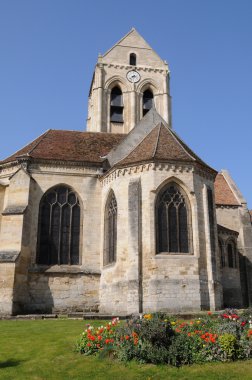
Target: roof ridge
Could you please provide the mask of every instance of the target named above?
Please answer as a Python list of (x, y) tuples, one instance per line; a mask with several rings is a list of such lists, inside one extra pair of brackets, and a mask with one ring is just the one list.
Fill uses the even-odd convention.
[(156, 142), (152, 156), (153, 159), (156, 153), (159, 140), (160, 136), (160, 133), (162, 124), (161, 121), (159, 125), (158, 128), (159, 126), (158, 134)]
[[(124, 160), (125, 159), (137, 149), (140, 144), (155, 130), (158, 125), (157, 125), (152, 129), (150, 130), (148, 134), (145, 134), (142, 138), (138, 143), (138, 144), (133, 147), (132, 150), (131, 150), (116, 163), (117, 164)], [(129, 132), (133, 131), (134, 127), (133, 129)]]
[(237, 195), (235, 194), (234, 190), (227, 179), (224, 172), (222, 171), (218, 174), (221, 174), (223, 177), (228, 186), (236, 200), (240, 205), (241, 203), (241, 202)]
[[(196, 161), (196, 158), (191, 155), (185, 148), (181, 143), (179, 140), (181, 140), (187, 147), (187, 144), (177, 135), (175, 131), (173, 131), (169, 128), (166, 129), (169, 131), (172, 136), (177, 142), (187, 155), (189, 155), (193, 161)], [(197, 156), (196, 153), (195, 155)]]
[[(38, 139), (44, 135), (46, 132), (47, 134), (47, 131), (43, 133), (39, 136), (30, 142), (25, 144), (23, 147), (17, 150), (12, 154), (8, 157), (3, 159), (4, 160), (0, 160), (0, 164), (3, 164), (1, 163), (10, 157), (14, 156), (20, 151), (27, 147), (28, 145), (32, 144), (34, 140)], [(26, 155), (28, 155), (27, 152)], [(16, 157), (18, 157), (17, 155)]]
[(34, 146), (35, 147), (32, 147), (30, 151), (27, 152), (28, 157), (32, 152), (41, 142), (47, 135), (51, 130), (52, 129), (48, 129), (44, 134), (42, 134), (41, 138), (40, 138)]

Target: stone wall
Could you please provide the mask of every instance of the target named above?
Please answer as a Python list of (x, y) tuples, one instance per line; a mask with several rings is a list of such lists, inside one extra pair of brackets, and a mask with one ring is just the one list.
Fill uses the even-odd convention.
[[(1, 250), (9, 252), (8, 257), (12, 254), (13, 264), (0, 263), (0, 271), (3, 276), (1, 286), (3, 290), (0, 295), (1, 307), (0, 312), (8, 314), (12, 313), (57, 311), (97, 309), (99, 301), (100, 245), (100, 222), (101, 218), (100, 197), (101, 187), (98, 179), (99, 169), (95, 168), (73, 167), (34, 164), (29, 166), (29, 174), (22, 169), (11, 178), (9, 195), (3, 216), (4, 220), (0, 242)], [(39, 203), (44, 193), (49, 189), (60, 184), (64, 184), (72, 187), (79, 197), (81, 208), (80, 264), (73, 270), (73, 266), (52, 266), (44, 268), (36, 264)], [(3, 311), (3, 305), (8, 305), (7, 309)]]
[(70, 271), (66, 269), (66, 271), (60, 270), (52, 272), (49, 270), (42, 273), (30, 270), (28, 278), (28, 295), (27, 300), (24, 304), (24, 311), (35, 313), (62, 313), (74, 311), (77, 312), (98, 311), (99, 303), (99, 296), (98, 292), (99, 284), (99, 275), (86, 274), (76, 271), (76, 273), (69, 273)]
[[(103, 181), (103, 206), (111, 188), (114, 192), (117, 200), (118, 213), (117, 250), (117, 262), (102, 268), (100, 288), (100, 307), (103, 312), (118, 312), (127, 314), (143, 310), (144, 312), (161, 310), (174, 312), (195, 311), (203, 308), (212, 309), (220, 308), (222, 303), (222, 288), (219, 282), (219, 268), (216, 264), (217, 252), (209, 252), (208, 231), (206, 227), (208, 215), (204, 207), (204, 186), (213, 186), (213, 181), (195, 173), (192, 167), (184, 167), (179, 169), (169, 164), (153, 165), (122, 170), (112, 174)], [(184, 191), (187, 195), (191, 208), (192, 239), (190, 254), (156, 254), (155, 231), (155, 203), (157, 195), (161, 188), (170, 181), (176, 182)], [(215, 224), (216, 243), (217, 245), (217, 232)], [(113, 298), (113, 305), (109, 302)], [(139, 216), (141, 221), (139, 226)]]
[[(218, 224), (235, 231), (239, 233), (237, 240), (237, 249), (239, 257), (239, 261), (241, 265), (240, 268), (241, 273), (238, 273), (231, 271), (229, 277), (229, 286), (228, 281), (224, 281), (229, 288), (234, 286), (239, 287), (240, 285), (240, 295), (236, 292), (237, 296), (235, 302), (238, 303), (237, 297), (240, 298), (240, 304), (247, 306), (252, 306), (252, 228), (249, 214), (246, 203), (239, 206), (233, 207), (224, 206), (220, 207), (217, 207), (216, 211)], [(232, 285), (233, 281), (237, 285)], [(237, 278), (235, 280), (235, 274)]]

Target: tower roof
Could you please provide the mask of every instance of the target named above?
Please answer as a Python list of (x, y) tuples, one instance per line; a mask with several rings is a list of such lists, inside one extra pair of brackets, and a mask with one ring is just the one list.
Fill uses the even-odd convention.
[[(135, 52), (139, 54), (138, 64), (148, 66), (148, 60), (152, 61), (152, 65), (155, 64), (156, 68), (161, 67), (167, 69), (167, 63), (163, 60), (160, 57), (152, 48), (140, 34), (135, 28), (133, 28), (115, 44), (101, 56), (102, 62), (105, 63), (117, 63), (121, 62), (122, 63), (126, 63), (125, 58), (128, 54), (129, 51)], [(146, 61), (147, 57), (149, 59)]]

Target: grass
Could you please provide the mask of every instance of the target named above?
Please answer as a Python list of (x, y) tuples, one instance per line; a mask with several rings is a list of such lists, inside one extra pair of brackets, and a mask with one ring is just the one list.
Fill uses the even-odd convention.
[(101, 359), (97, 357), (84, 357), (74, 351), (74, 344), (87, 322), (78, 320), (59, 320), (0, 321), (0, 379), (7, 380), (73, 380), (90, 380), (130, 380), (135, 379), (146, 380), (178, 379), (182, 380), (197, 379), (221, 380), (225, 379), (252, 380), (252, 361), (228, 363), (216, 363), (184, 367), (179, 369), (166, 366), (142, 365), (131, 363), (126, 365), (107, 359)]

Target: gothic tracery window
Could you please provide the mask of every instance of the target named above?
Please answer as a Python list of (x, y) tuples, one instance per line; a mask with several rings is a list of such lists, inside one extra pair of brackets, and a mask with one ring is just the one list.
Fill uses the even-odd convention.
[(64, 264), (69, 265), (79, 264), (79, 251), (80, 229), (80, 206), (78, 198), (75, 192), (69, 187), (61, 185), (50, 190), (41, 198), (39, 213), (38, 239), (37, 262), (38, 264), (47, 265), (60, 265)]
[(111, 192), (107, 201), (107, 203), (105, 209), (104, 243), (104, 265), (106, 265), (112, 263), (116, 261), (116, 257), (117, 235), (117, 204), (115, 196), (113, 192)]
[(176, 253), (190, 253), (190, 245), (189, 241), (190, 227), (188, 222), (189, 218), (189, 212), (187, 203), (185, 197), (176, 184), (169, 184), (161, 193), (157, 199), (156, 210), (156, 229), (157, 253), (165, 252)]
[(116, 86), (112, 89), (111, 93), (110, 108), (110, 121), (112, 122), (119, 123), (123, 123), (123, 97), (121, 89), (117, 86)]
[(143, 94), (143, 116), (152, 108), (153, 104), (153, 94), (151, 90), (147, 89)]

